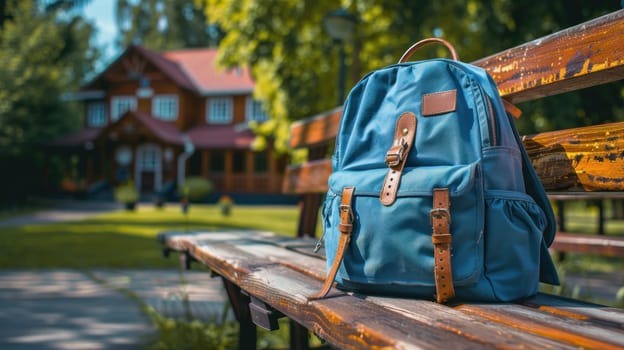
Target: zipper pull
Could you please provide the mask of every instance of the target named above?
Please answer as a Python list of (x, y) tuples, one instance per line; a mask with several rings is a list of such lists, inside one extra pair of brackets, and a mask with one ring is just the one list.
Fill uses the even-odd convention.
[(323, 230), (323, 233), (319, 240), (317, 241), (314, 249), (313, 250), (314, 253), (318, 253), (318, 251), (322, 248), (324, 244), (325, 230)]

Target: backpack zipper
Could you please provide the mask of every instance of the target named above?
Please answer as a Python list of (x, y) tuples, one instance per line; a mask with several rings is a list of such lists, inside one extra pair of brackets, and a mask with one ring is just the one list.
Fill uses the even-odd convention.
[(490, 114), (491, 134), (492, 142), (492, 146), (496, 146), (498, 142), (497, 141), (496, 125), (496, 121), (494, 112), (491, 100), (487, 94), (485, 94)]
[(485, 104), (487, 105), (487, 109), (486, 113), (489, 114), (489, 124), (491, 142), (491, 146), (495, 146), (498, 144), (497, 140), (496, 123), (496, 119), (492, 103), (489, 95), (485, 92), (483, 88), (479, 83), (475, 81), (478, 87)]

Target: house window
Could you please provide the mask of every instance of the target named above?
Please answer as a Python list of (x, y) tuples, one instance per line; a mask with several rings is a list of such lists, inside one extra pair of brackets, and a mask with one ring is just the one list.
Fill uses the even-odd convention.
[(87, 122), (88, 126), (93, 127), (100, 127), (106, 124), (106, 107), (104, 102), (92, 102), (87, 105)]
[(254, 172), (258, 174), (260, 174), (267, 173), (269, 169), (269, 163), (268, 154), (265, 152), (255, 152), (254, 155)]
[(223, 151), (216, 151), (211, 153), (210, 158), (210, 172), (213, 173), (223, 173), (225, 168), (225, 156)]
[(140, 157), (140, 163), (139, 165), (142, 170), (147, 170), (152, 171), (156, 169), (160, 163), (160, 154), (159, 149), (155, 146), (145, 146), (142, 150)]
[(137, 104), (136, 98), (132, 96), (116, 96), (111, 98), (111, 117), (113, 121), (118, 120), (126, 111), (131, 110), (136, 110)]
[(178, 99), (177, 95), (158, 95), (153, 97), (152, 102), (152, 114), (159, 119), (168, 121), (172, 121), (177, 119), (178, 113)]
[(233, 167), (232, 169), (234, 173), (244, 173), (246, 170), (246, 152), (244, 151), (236, 151), (234, 152), (233, 153), (233, 158), (232, 163)]
[(262, 107), (261, 102), (253, 100), (250, 96), (247, 100), (247, 107), (246, 120), (248, 121), (265, 122), (268, 118)]
[(228, 124), (232, 122), (232, 98), (210, 98), (208, 101), (207, 115), (207, 119), (209, 123), (214, 124)]

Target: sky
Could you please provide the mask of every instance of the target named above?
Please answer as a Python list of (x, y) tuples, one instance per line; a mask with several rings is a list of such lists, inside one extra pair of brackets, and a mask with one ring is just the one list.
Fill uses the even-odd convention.
[(98, 64), (98, 70), (101, 70), (114, 60), (120, 52), (120, 49), (115, 47), (114, 42), (117, 35), (117, 28), (114, 15), (116, 0), (93, 0), (81, 10), (88, 21), (94, 24), (97, 29), (95, 44), (99, 46), (102, 50), (103, 56), (102, 60)]

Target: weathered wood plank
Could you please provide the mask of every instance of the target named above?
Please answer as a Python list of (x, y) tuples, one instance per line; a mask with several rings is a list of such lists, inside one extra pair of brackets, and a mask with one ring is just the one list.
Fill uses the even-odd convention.
[[(183, 244), (175, 246), (184, 248), (216, 272), (233, 281), (244, 289), (307, 327), (316, 331), (320, 336), (339, 348), (356, 348), (382, 346), (393, 348), (438, 348), (450, 346), (454, 348), (494, 348), (493, 339), (510, 344), (522, 345), (528, 348), (540, 349), (547, 345), (554, 346), (550, 341), (520, 335), (510, 329), (502, 330), (493, 324), (468, 323), (458, 331), (456, 327), (436, 327), (440, 324), (433, 313), (423, 318), (420, 312), (409, 313), (393, 311), (380, 304), (335, 291), (330, 298), (309, 303), (306, 298), (320, 288), (320, 278), (311, 278), (297, 271), (308, 268), (309, 261), (297, 259), (298, 253), (272, 243), (262, 243), (252, 236), (247, 238), (229, 234), (204, 234), (197, 237), (179, 236), (174, 240), (192, 241), (193, 249)], [(412, 303), (421, 304), (419, 310), (443, 308), (461, 318), (460, 314), (449, 308), (421, 300), (413, 300)], [(290, 261), (288, 265), (299, 264), (298, 268), (294, 270), (280, 263), (285, 260)], [(271, 241), (271, 237), (263, 236), (263, 240)], [(499, 336), (491, 336), (492, 331), (498, 332)], [(418, 317), (405, 317), (409, 314)], [(320, 259), (313, 259), (321, 263)]]
[(356, 348), (382, 346), (390, 348), (435, 348), (439, 347), (476, 348), (501, 347), (539, 349), (545, 348), (598, 347), (607, 349), (621, 347), (623, 340), (624, 311), (545, 295), (541, 295), (524, 302), (525, 306), (513, 304), (461, 304), (452, 308), (422, 300), (353, 295), (334, 290), (327, 299), (309, 302), (306, 297), (317, 291), (324, 277), (324, 260), (297, 252), (297, 249), (308, 247), (312, 241), (288, 238), (257, 231), (241, 232), (200, 233), (172, 236), (162, 240), (172, 248), (190, 252), (195, 258), (251, 294), (315, 332), (331, 344), (340, 348)]
[(325, 142), (330, 141), (336, 137), (338, 131), (340, 119), (342, 114), (342, 106), (334, 109), (305, 119), (294, 123), (291, 126), (290, 147), (295, 149), (302, 147), (307, 147)]
[(624, 237), (619, 237), (600, 235), (593, 235), (558, 232), (555, 240), (549, 249), (556, 251), (579, 252), (581, 253), (596, 254), (605, 256), (624, 257)]
[(307, 328), (312, 330), (332, 345), (342, 349), (372, 348), (407, 349), (413, 348), (436, 349), (449, 345), (459, 349), (482, 348), (494, 348), (481, 342), (468, 339), (441, 329), (436, 329), (413, 320), (384, 317), (382, 308), (359, 298), (335, 291), (327, 299), (308, 303), (307, 296), (314, 294), (321, 287), (321, 281), (297, 272), (276, 262), (269, 260), (253, 252), (263, 243), (242, 236), (237, 238), (230, 235), (228, 241), (219, 241), (216, 234), (202, 241), (204, 245), (198, 246), (191, 236), (181, 236), (167, 240), (171, 247), (181, 248), (191, 253), (196, 259), (209, 267), (215, 272), (233, 282), (247, 292), (262, 300)]
[(574, 314), (579, 314), (584, 316), (592, 322), (601, 325), (607, 325), (619, 329), (624, 330), (624, 309), (594, 304), (572, 299), (555, 296), (548, 294), (541, 293), (533, 297), (522, 301), (521, 304), (536, 308), (546, 312), (555, 313), (563, 313), (568, 312)]
[(547, 190), (610, 191), (624, 191), (624, 122), (618, 122), (542, 133), (523, 137), (523, 143), (541, 181)]
[(619, 80), (624, 77), (624, 10), (620, 10), (501, 52), (474, 62), (472, 64), (485, 68), (497, 83), (501, 95), (515, 103), (526, 101)]
[(516, 328), (526, 332), (546, 337), (583, 348), (602, 349), (621, 349), (624, 345), (624, 336), (621, 331), (604, 325), (595, 324), (583, 317), (576, 317), (575, 313), (553, 313), (526, 307), (520, 307), (515, 304), (463, 304), (455, 307), (457, 309), (467, 313)]
[(456, 310), (447, 306), (434, 303), (425, 303), (419, 300), (409, 299), (377, 297), (366, 297), (367, 300), (383, 306), (387, 309), (406, 317), (413, 318), (437, 328), (445, 329), (451, 332), (465, 335), (470, 338), (486, 339), (500, 348), (547, 349), (547, 348), (566, 349), (576, 349), (576, 347), (546, 338), (540, 337), (520, 331), (513, 327), (503, 326), (497, 323)]
[(283, 187), (282, 190), (284, 193), (295, 194), (318, 193), (327, 192), (327, 180), (332, 171), (332, 164), (330, 159), (323, 159), (321, 160), (311, 161), (306, 163), (287, 167), (284, 177)]

